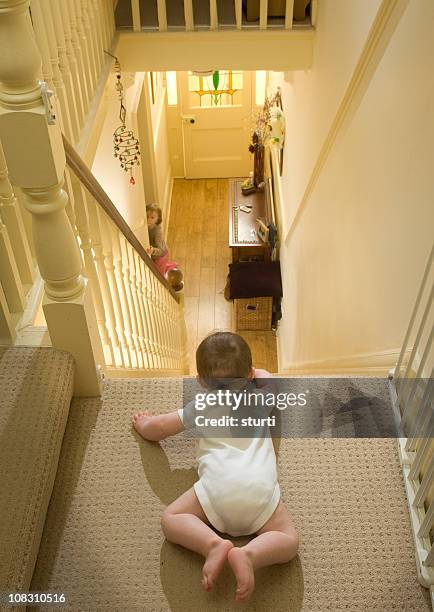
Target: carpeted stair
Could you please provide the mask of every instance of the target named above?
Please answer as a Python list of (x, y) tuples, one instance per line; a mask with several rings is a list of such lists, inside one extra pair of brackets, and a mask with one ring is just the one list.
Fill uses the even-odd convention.
[(0, 347), (0, 592), (13, 591), (25, 591), (29, 590), (57, 468), (58, 460), (72, 396), (74, 367), (72, 358), (69, 354), (49, 348)]
[(313, 439), (281, 440), (279, 452), (280, 481), (284, 499), (301, 534), (300, 555), (288, 564), (258, 571), (256, 592), (247, 606), (234, 605), (235, 582), (227, 567), (213, 593), (204, 593), (200, 586), (201, 557), (165, 541), (160, 528), (160, 518), (165, 506), (191, 486), (196, 479), (194, 442), (181, 435), (158, 444), (143, 441), (131, 428), (130, 417), (135, 410), (147, 408), (154, 412), (170, 411), (182, 404), (182, 379), (106, 380), (102, 399), (73, 399), (64, 439), (57, 475), (31, 588), (65, 593), (68, 600), (67, 608), (78, 612), (109, 611), (180, 612), (237, 610), (287, 612), (318, 612), (348, 610), (352, 612), (430, 611), (429, 594), (417, 582), (414, 551), (395, 439)]

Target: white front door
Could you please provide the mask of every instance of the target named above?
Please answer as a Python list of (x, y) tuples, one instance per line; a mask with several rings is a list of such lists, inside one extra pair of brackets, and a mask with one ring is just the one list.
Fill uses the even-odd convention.
[(185, 171), (186, 178), (218, 178), (247, 176), (252, 168), (252, 157), (248, 150), (251, 133), (252, 95), (252, 82), (251, 73), (247, 71), (214, 71), (211, 75), (198, 76), (190, 72), (178, 72), (184, 147)]

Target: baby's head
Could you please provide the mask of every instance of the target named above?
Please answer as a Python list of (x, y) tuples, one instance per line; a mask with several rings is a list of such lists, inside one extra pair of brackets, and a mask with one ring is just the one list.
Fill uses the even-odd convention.
[(215, 332), (205, 338), (200, 344), (196, 352), (196, 360), (198, 376), (205, 386), (209, 387), (213, 385), (217, 380), (222, 379), (252, 378), (253, 374), (251, 349), (243, 338), (237, 334), (229, 332)]
[(158, 205), (154, 203), (146, 204), (147, 222), (148, 227), (154, 227), (162, 223), (162, 210)]

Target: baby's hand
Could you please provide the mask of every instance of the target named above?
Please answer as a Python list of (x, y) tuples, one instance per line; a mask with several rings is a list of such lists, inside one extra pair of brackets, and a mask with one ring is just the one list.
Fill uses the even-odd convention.
[(145, 249), (148, 255), (152, 255), (154, 250), (152, 246), (147, 246), (149, 247), (145, 247), (147, 248)]

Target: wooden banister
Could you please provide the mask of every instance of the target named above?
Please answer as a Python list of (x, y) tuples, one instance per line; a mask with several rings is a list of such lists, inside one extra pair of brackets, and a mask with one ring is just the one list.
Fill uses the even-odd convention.
[(84, 186), (113, 222), (138, 254), (145, 264), (152, 272), (157, 279), (167, 290), (178, 303), (179, 297), (176, 292), (170, 285), (166, 279), (159, 271), (148, 254), (118, 210), (86, 164), (84, 162), (67, 138), (63, 134), (63, 141), (67, 164)]

